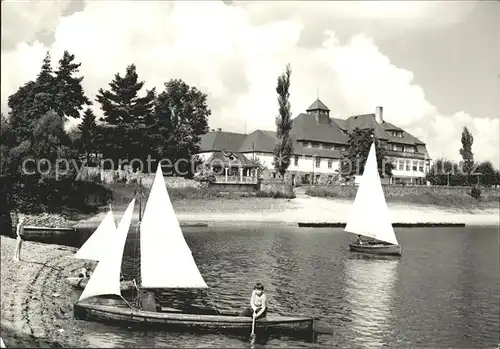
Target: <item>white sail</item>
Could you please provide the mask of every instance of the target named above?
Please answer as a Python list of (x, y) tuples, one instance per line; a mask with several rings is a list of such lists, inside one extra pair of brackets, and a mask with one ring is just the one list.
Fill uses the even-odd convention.
[(397, 245), (398, 243), (396, 236), (393, 229), (389, 212), (383, 191), (378, 170), (375, 147), (374, 143), (372, 143), (361, 180), (351, 210), (350, 215), (345, 228), (345, 231), (373, 238)]
[(126, 239), (128, 234), (134, 208), (135, 198), (129, 204), (124, 214), (119, 223), (116, 233), (116, 237), (108, 247), (106, 254), (102, 256), (81, 295), (79, 300), (101, 295), (116, 295), (121, 296), (120, 279), (120, 274), (123, 255)]
[(185, 240), (168, 194), (161, 168), (159, 165), (154, 180), (146, 205), (140, 227), (141, 273), (141, 287), (146, 288), (208, 288), (195, 262), (190, 249)]
[(109, 247), (111, 245), (111, 241), (116, 237), (116, 226), (113, 213), (110, 207), (110, 209), (103, 220), (95, 231), (85, 242), (74, 256), (74, 258), (98, 261), (100, 260), (101, 256), (108, 253)]

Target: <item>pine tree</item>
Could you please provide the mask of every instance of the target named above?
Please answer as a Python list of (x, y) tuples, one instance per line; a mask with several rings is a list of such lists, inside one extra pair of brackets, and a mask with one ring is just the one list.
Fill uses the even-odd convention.
[(104, 115), (103, 119), (106, 124), (114, 128), (113, 135), (114, 141), (107, 143), (114, 149), (108, 149), (108, 151), (115, 160), (122, 159), (131, 160), (135, 158), (142, 159), (146, 159), (148, 146), (144, 139), (144, 129), (147, 123), (151, 120), (155, 95), (155, 90), (146, 91), (145, 97), (139, 97), (138, 94), (144, 85), (144, 81), (139, 81), (135, 64), (132, 64), (127, 67), (125, 76), (122, 78), (118, 72), (109, 84), (110, 90), (99, 89), (96, 99), (100, 104)]
[(96, 117), (90, 108), (87, 108), (83, 115), (82, 122), (77, 126), (81, 134), (80, 137), (80, 149), (85, 155), (88, 163), (89, 158), (89, 154), (95, 150), (94, 143), (94, 137), (96, 136), (97, 126), (96, 121)]
[(82, 85), (83, 77), (73, 77), (74, 74), (78, 73), (81, 63), (74, 63), (75, 55), (71, 54), (67, 51), (64, 51), (63, 57), (59, 61), (59, 66), (55, 74), (57, 82), (57, 104), (56, 111), (60, 117), (64, 116), (76, 118), (80, 118), (80, 112), (84, 107), (93, 104), (85, 95)]

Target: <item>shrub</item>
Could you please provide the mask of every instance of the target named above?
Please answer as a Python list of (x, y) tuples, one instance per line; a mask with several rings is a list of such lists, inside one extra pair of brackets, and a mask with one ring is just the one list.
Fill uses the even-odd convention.
[(475, 186), (471, 189), (470, 195), (476, 199), (480, 199), (481, 197), (481, 189), (479, 187)]
[(282, 198), (291, 199), (296, 198), (296, 197), (295, 193), (289, 193), (291, 194), (280, 192), (282, 191), (264, 191), (260, 190), (254, 195), (257, 197), (263, 197)]
[(194, 176), (194, 180), (201, 183), (205, 183), (207, 184), (212, 183), (216, 181), (216, 178), (214, 173), (211, 169), (206, 166), (202, 166), (200, 171), (195, 174)]

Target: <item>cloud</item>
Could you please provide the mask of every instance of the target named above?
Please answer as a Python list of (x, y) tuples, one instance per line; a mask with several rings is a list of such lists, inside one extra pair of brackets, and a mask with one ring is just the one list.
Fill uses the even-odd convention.
[[(75, 54), (78, 61), (82, 62), (81, 73), (85, 76), (84, 87), (92, 100), (100, 87), (107, 87), (116, 72), (123, 74), (128, 64), (136, 63), (140, 79), (146, 81), (147, 88), (156, 87), (161, 90), (163, 82), (173, 78), (181, 78), (208, 94), (211, 110), (210, 127), (240, 132), (256, 129), (274, 129), (274, 118), (277, 113), (276, 80), (288, 62), (292, 65), (291, 102), (294, 116), (304, 111), (315, 98), (318, 87), (320, 97), (332, 111), (333, 116), (342, 118), (353, 114), (373, 112), (378, 105), (383, 105), (385, 119), (413, 133), (427, 143), (430, 154), (434, 159), (443, 156), (458, 160), (461, 129), (466, 125), (476, 138), (473, 149), (478, 160), (490, 159), (497, 167), (499, 162), (498, 120), (470, 116), (460, 111), (453, 115), (441, 115), (438, 109), (428, 101), (422, 88), (414, 83), (412, 72), (395, 66), (387, 56), (379, 50), (368, 30), (342, 40), (336, 32), (343, 29), (334, 22), (326, 23), (318, 38), (319, 45), (308, 47), (300, 44), (303, 33), (308, 30), (315, 19), (307, 14), (322, 12), (324, 17), (343, 8), (343, 15), (355, 17), (358, 11), (363, 18), (376, 11), (369, 7), (360, 7), (356, 11), (340, 2), (323, 2), (312, 5), (300, 4), (294, 15), (255, 20), (255, 9), (241, 4), (228, 6), (222, 2), (124, 2), (88, 1), (83, 11), (53, 20), (54, 42), (47, 46), (39, 42), (29, 43), (35, 34), (29, 32), (14, 49), (2, 53), (2, 110), (5, 110), (6, 98), (22, 84), (36, 76), (46, 49), (50, 49), (55, 64), (65, 49)], [(425, 14), (436, 10), (432, 2), (424, 2), (410, 10), (388, 4), (371, 6), (389, 6), (377, 16), (383, 19), (394, 18), (403, 10), (408, 21), (418, 22)], [(283, 13), (275, 2), (258, 4), (269, 13)], [(27, 28), (39, 30), (38, 26), (28, 23)], [(16, 32), (12, 27), (5, 29), (6, 34)]]

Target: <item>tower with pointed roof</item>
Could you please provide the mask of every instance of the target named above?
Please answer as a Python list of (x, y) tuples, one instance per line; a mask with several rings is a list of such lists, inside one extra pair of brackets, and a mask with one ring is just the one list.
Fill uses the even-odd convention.
[(318, 98), (315, 102), (314, 101), (306, 111), (309, 114), (313, 116), (316, 120), (318, 124), (330, 124), (329, 108)]

